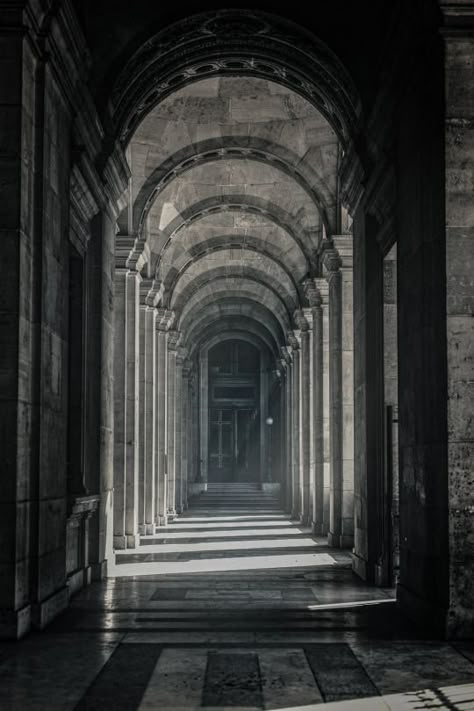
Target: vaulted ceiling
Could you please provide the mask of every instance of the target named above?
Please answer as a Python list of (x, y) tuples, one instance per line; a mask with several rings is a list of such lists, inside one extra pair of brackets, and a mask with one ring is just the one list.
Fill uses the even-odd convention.
[(163, 305), (177, 314), (175, 324), (187, 345), (230, 329), (259, 333), (277, 355), (294, 323), (294, 314), (305, 306), (304, 281), (316, 273), (316, 252), (324, 233), (334, 232), (337, 222), (337, 179), (340, 150), (336, 133), (314, 105), (290, 89), (271, 80), (241, 76), (215, 76), (191, 82), (165, 98), (144, 117), (128, 144), (127, 153), (131, 174), (128, 210), (121, 222), (146, 242), (148, 258), (145, 271), (160, 282)]

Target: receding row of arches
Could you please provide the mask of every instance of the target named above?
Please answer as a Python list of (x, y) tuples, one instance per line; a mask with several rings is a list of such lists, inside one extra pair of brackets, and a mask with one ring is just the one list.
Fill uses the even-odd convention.
[[(11, 266), (2, 299), (2, 396), (7, 484), (0, 491), (9, 544), (4, 563), (9, 582), (0, 593), (8, 636), (20, 636), (33, 624), (42, 628), (84, 583), (113, 574), (115, 550), (129, 548), (185, 508), (191, 496), (217, 477), (244, 479), (278, 487), (284, 508), (332, 544), (351, 549), (354, 573), (376, 584), (397, 583), (397, 599), (406, 612), (450, 635), (472, 631), (472, 485), (472, 452), (470, 350), (472, 337), (470, 261), (472, 249), (469, 181), (472, 107), (467, 99), (472, 55), (464, 32), (470, 21), (458, 3), (401, 3), (387, 42), (382, 87), (374, 72), (372, 88), (340, 61), (334, 50), (288, 19), (258, 11), (222, 10), (193, 15), (128, 44), (109, 87), (86, 72), (99, 72), (98, 54), (90, 54), (71, 3), (31, 4), (0, 29), (8, 51), (3, 72), (22, 78), (22, 90), (11, 95), (0, 118), (7, 140), (4, 185), (12, 186), (12, 198), (4, 201), (6, 262)], [(22, 130), (11, 129), (11, 114)]]

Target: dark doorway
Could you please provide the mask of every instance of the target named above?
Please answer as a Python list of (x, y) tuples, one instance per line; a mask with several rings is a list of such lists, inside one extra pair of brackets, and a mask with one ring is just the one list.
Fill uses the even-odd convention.
[(260, 355), (258, 349), (246, 341), (230, 340), (214, 346), (209, 353), (209, 462), (208, 477), (211, 482), (259, 481), (260, 471), (260, 414), (258, 405), (260, 388)]

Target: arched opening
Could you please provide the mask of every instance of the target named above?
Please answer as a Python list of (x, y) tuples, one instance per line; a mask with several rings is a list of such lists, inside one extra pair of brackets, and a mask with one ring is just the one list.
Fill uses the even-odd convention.
[(217, 344), (210, 348), (207, 354), (208, 370), (208, 481), (221, 483), (234, 482), (261, 482), (264, 445), (261, 435), (261, 422), (264, 415), (261, 406), (261, 401), (265, 402), (264, 385), (262, 381), (261, 354), (255, 346), (245, 341), (229, 340)]
[[(193, 18), (186, 35), (186, 23), (180, 27), (180, 53), (173, 69), (173, 49), (163, 64), (161, 39), (139, 51), (117, 82), (111, 105), (117, 133), (125, 147), (130, 176), (127, 203), (118, 219), (120, 255), (116, 262), (117, 316), (129, 323), (116, 346), (126, 363), (140, 361), (116, 398), (115, 448), (118, 453), (115, 478), (114, 549), (139, 551), (139, 534), (164, 536), (183, 520), (189, 506), (204, 506), (216, 496), (225, 508), (252, 499), (274, 515), (284, 512), (306, 531), (321, 537), (324, 545), (341, 550), (346, 565), (354, 542), (352, 222), (341, 198), (340, 170), (358, 120), (359, 106), (348, 75), (329, 51), (301, 30), (266, 15), (225, 11)], [(301, 46), (290, 56), (284, 48), (288, 31), (301, 33)], [(130, 404), (139, 392), (145, 400), (138, 418)], [(146, 392), (154, 378), (157, 397), (147, 405)], [(138, 439), (139, 458), (128, 457), (129, 443)], [(319, 63), (318, 81), (311, 75), (308, 60)], [(211, 50), (206, 41), (210, 32), (217, 45)], [(236, 56), (232, 26), (240, 48)], [(147, 420), (154, 423), (147, 435)]]
[[(230, 707), (250, 708), (303, 707), (331, 699), (366, 708), (379, 692), (407, 691), (418, 700), (453, 705), (444, 684), (473, 681), (470, 645), (419, 645), (422, 638), (472, 637), (474, 625), (472, 361), (473, 163), (472, 3), (466, 1), (332, 2), (317, 7), (286, 4), (286, 18), (254, 10), (218, 10), (186, 16), (186, 5), (99, 0), (42, 2), (8, 2), (0, 14), (0, 214), (2, 279), (0, 293), (0, 531), (1, 537), (0, 636), (16, 638), (44, 627), (71, 604), (55, 631), (68, 633), (36, 636), (19, 651), (0, 645), (0, 707), (40, 703), (43, 692), (78, 709), (106, 705), (133, 708)], [(17, 692), (25, 679), (34, 679), (34, 693)], [(456, 688), (456, 704), (467, 698)]]

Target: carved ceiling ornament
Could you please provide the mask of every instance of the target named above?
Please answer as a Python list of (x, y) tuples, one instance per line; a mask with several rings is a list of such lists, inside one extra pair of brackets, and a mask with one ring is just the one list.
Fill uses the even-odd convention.
[(126, 145), (147, 113), (168, 95), (194, 81), (216, 75), (256, 76), (283, 84), (305, 98), (321, 112), (334, 129), (343, 145), (347, 145), (356, 130), (361, 105), (354, 85), (346, 69), (331, 50), (303, 28), (282, 18), (262, 12), (243, 10), (222, 10), (215, 12), (195, 15), (165, 28), (142, 46), (129, 61), (116, 82), (111, 99), (112, 123), (116, 138)]

